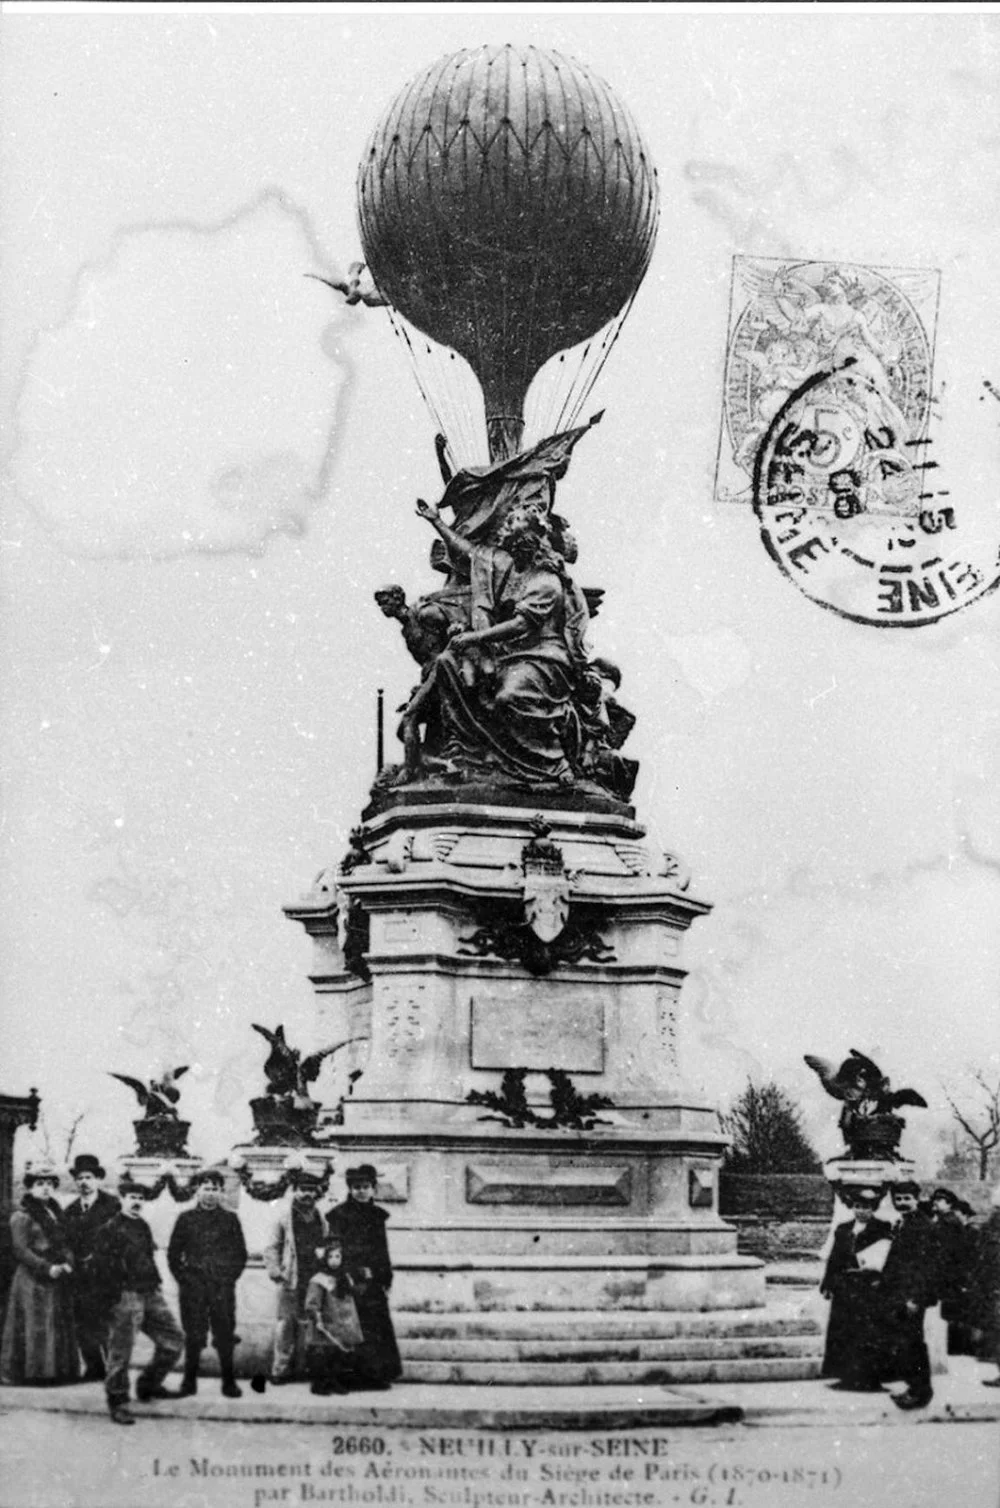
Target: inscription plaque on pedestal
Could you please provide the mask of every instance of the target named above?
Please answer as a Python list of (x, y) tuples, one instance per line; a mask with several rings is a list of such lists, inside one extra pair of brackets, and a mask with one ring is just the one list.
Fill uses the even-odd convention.
[(499, 1070), (518, 1067), (541, 1072), (551, 1068), (578, 1073), (602, 1073), (605, 1065), (605, 1027), (604, 1004), (597, 1000), (552, 1002), (543, 1013), (533, 1000), (475, 999), (471, 1002), (470, 1054), (472, 1068)]
[(621, 1167), (547, 1167), (534, 1163), (510, 1161), (502, 1167), (466, 1166), (466, 1201), (471, 1204), (523, 1204), (545, 1206), (629, 1206), (632, 1193), (631, 1171)]

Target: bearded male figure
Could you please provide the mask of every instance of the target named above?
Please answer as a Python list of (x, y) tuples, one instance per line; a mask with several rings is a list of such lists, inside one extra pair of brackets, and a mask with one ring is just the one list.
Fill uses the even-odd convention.
[[(466, 773), (477, 768), (523, 783), (568, 783), (573, 777), (572, 760), (579, 748), (579, 724), (572, 695), (586, 663), (585, 633), (589, 618), (585, 597), (566, 572), (565, 563), (553, 547), (551, 528), (544, 511), (532, 502), (516, 503), (508, 510), (493, 545), (474, 545), (443, 522), (437, 509), (419, 499), (417, 513), (431, 523), (451, 552), (469, 562), (471, 628), (457, 632), (436, 658), (404, 711), (400, 732), (406, 751), (405, 779), (433, 767)], [(421, 747), (419, 729), (434, 724), (442, 745), (439, 750)]]

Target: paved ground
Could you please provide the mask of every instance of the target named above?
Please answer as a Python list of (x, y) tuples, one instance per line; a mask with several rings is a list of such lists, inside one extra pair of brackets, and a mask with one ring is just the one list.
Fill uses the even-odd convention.
[(0, 1508), (298, 1508), (311, 1503), (345, 1508), (745, 1508), (995, 1508), (1000, 1498), (1000, 1391), (981, 1387), (992, 1369), (966, 1358), (953, 1358), (928, 1410), (903, 1415), (886, 1395), (842, 1395), (818, 1381), (713, 1385), (677, 1389), (577, 1388), (476, 1388), (400, 1384), (388, 1394), (360, 1394), (348, 1399), (316, 1399), (300, 1384), (224, 1401), (214, 1380), (206, 1380), (198, 1397), (136, 1408), (141, 1420), (132, 1430), (110, 1424), (100, 1388), (0, 1389)]
[[(840, 1393), (821, 1380), (704, 1384), (680, 1387), (578, 1386), (473, 1387), (457, 1385), (400, 1383), (386, 1393), (357, 1393), (344, 1398), (315, 1398), (303, 1382), (255, 1394), (244, 1381), (241, 1400), (222, 1399), (217, 1378), (201, 1379), (198, 1396), (135, 1407), (144, 1418), (314, 1425), (323, 1429), (333, 1423), (411, 1429), (431, 1428), (516, 1430), (565, 1430), (700, 1426), (733, 1423), (799, 1425), (883, 1425), (896, 1428), (931, 1423), (1000, 1421), (1000, 1390), (983, 1387), (982, 1378), (997, 1375), (994, 1367), (967, 1357), (951, 1357), (948, 1374), (935, 1378), (935, 1396), (928, 1408), (908, 1414), (897, 1410), (886, 1390), (878, 1394)], [(55, 1389), (0, 1388), (0, 1414), (105, 1415), (105, 1399), (100, 1386), (83, 1384)]]

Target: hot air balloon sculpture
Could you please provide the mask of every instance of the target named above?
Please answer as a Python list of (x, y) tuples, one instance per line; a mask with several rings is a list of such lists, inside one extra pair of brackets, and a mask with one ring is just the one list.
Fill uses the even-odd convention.
[[(361, 250), (336, 297), (354, 301), (358, 320), (391, 320), (411, 349), (443, 352), (443, 394), (459, 368), (480, 388), (478, 441), (434, 410), (442, 495), (415, 503), (430, 539), (436, 590), (372, 582), (379, 608), (415, 663), (414, 687), (400, 709), (401, 763), (383, 762), (345, 860), (287, 912), (318, 944), (314, 980), (323, 1027), (366, 1034), (353, 1091), (317, 1115), (316, 1146), (388, 1169), (405, 1208), (398, 1265), (400, 1308), (426, 1307), (426, 1259), (473, 1267), (481, 1282), (441, 1292), (443, 1352), (458, 1377), (468, 1306), (491, 1339), (552, 1304), (575, 1315), (582, 1334), (596, 1312), (622, 1305), (666, 1316), (689, 1307), (732, 1311), (734, 1336), (765, 1299), (763, 1268), (736, 1252), (736, 1230), (719, 1217), (716, 1190), (723, 1146), (714, 1109), (693, 1101), (680, 1076), (675, 1029), (683, 933), (711, 907), (688, 893), (683, 862), (648, 845), (630, 801), (638, 765), (621, 752), (635, 719), (619, 701), (621, 671), (587, 642), (603, 590), (577, 581), (578, 546), (557, 492), (578, 448), (592, 450), (598, 413), (582, 405), (649, 266), (657, 224), (656, 175), (632, 119), (606, 85), (581, 65), (539, 48), (486, 47), (445, 56), (404, 88), (375, 129), (358, 170)], [(554, 368), (573, 380), (549, 420), (538, 401)], [(263, 1140), (247, 1161), (266, 1166)], [(504, 1112), (483, 1123), (482, 1106)], [(628, 1377), (642, 1386), (642, 1361)]]
[[(384, 769), (375, 790), (428, 781), (481, 789), (499, 784), (573, 793), (587, 805), (622, 807), (631, 794), (638, 766), (618, 752), (635, 718), (613, 699), (621, 676), (609, 661), (591, 659), (585, 631), (602, 593), (578, 587), (569, 572), (577, 550), (566, 520), (554, 510), (556, 483), (565, 475), (574, 446), (601, 414), (580, 426), (573, 423), (645, 275), (655, 240), (658, 198), (655, 172), (633, 121), (611, 90), (583, 66), (548, 50), (507, 46), (459, 52), (436, 62), (403, 90), (376, 128), (359, 167), (358, 204), (364, 262), (373, 284), (414, 351), (423, 337), (464, 358), (482, 388), (489, 462), (451, 472), (448, 441), (437, 446), (446, 488), (439, 507), (418, 501), (418, 512), (437, 532), (430, 561), (448, 580), (410, 606), (399, 586), (381, 589), (378, 600), (386, 616), (398, 618), (423, 677), (403, 710), (399, 731), (406, 755), (402, 767)], [(554, 424), (525, 449), (525, 400), (532, 381), (551, 358), (574, 350), (573, 380)]]
[[(464, 50), (438, 60), (403, 90), (376, 126), (359, 168), (358, 205), (364, 259), (379, 294), (420, 333), (465, 358), (483, 390), (490, 459), (504, 459), (520, 449), (524, 427), (524, 402), (531, 381), (550, 358), (578, 347), (562, 409), (551, 428), (572, 426), (649, 265), (656, 233), (658, 196), (655, 172), (633, 119), (608, 86), (581, 64), (549, 49), (506, 46)], [(416, 356), (422, 343), (404, 335)], [(448, 432), (447, 414), (438, 426)]]

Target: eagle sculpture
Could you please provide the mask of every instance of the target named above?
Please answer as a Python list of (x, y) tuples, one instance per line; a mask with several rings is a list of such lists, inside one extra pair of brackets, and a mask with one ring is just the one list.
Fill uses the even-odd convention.
[(180, 1097), (175, 1081), (188, 1071), (188, 1066), (181, 1066), (164, 1072), (159, 1079), (151, 1079), (148, 1084), (134, 1078), (113, 1072), (108, 1074), (132, 1089), (144, 1111), (145, 1119), (150, 1120), (178, 1119), (178, 1113), (175, 1107)]
[(805, 1062), (817, 1074), (827, 1094), (843, 1103), (839, 1125), (851, 1158), (898, 1158), (898, 1145), (906, 1122), (896, 1112), (903, 1106), (927, 1108), (927, 1101), (916, 1090), (909, 1088), (893, 1091), (889, 1079), (874, 1061), (855, 1049), (850, 1049), (848, 1057), (839, 1065), (817, 1056), (805, 1055)]
[(252, 1028), (268, 1041), (272, 1050), (264, 1064), (264, 1071), (267, 1082), (267, 1094), (276, 1097), (291, 1095), (297, 1104), (307, 1105), (311, 1103), (308, 1088), (317, 1078), (323, 1061), (356, 1038), (349, 1039), (303, 1057), (298, 1049), (290, 1047), (286, 1042), (283, 1023), (272, 1030), (251, 1022)]

